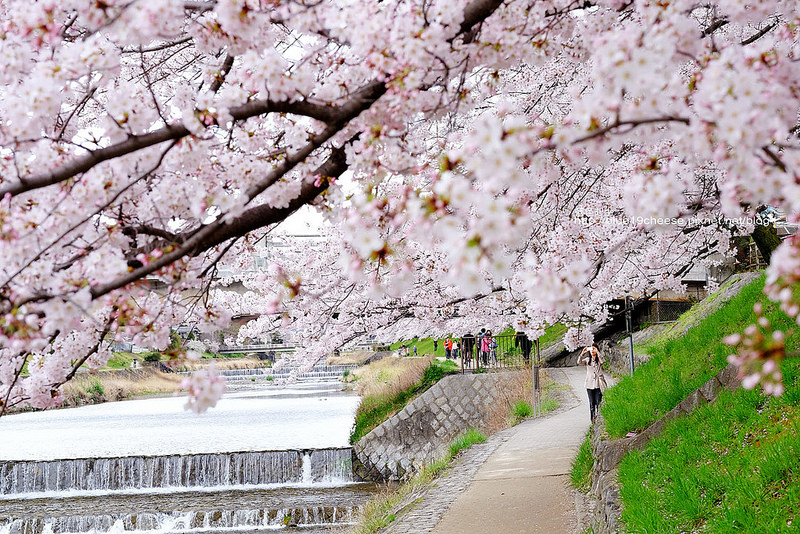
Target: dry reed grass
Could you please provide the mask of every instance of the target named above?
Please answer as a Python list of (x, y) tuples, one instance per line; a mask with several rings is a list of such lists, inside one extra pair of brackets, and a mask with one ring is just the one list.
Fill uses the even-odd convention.
[(387, 357), (356, 370), (353, 374), (357, 375), (356, 390), (363, 397), (385, 397), (397, 395), (418, 383), (422, 377), (424, 372), (430, 365), (433, 359), (433, 354), (421, 357)]
[(265, 367), (269, 366), (269, 362), (260, 360), (255, 357), (242, 357), (240, 358), (227, 358), (203, 359), (196, 361), (186, 361), (177, 366), (175, 370), (186, 371), (194, 371), (205, 368), (213, 361), (218, 370), (245, 369), (249, 369)]
[(81, 373), (63, 386), (62, 391), (64, 398), (62, 406), (67, 407), (121, 400), (142, 395), (173, 393), (180, 390), (181, 375), (167, 373), (151, 368), (144, 368), (134, 371), (126, 372), (102, 371), (95, 374)]
[(484, 426), (482, 430), (490, 435), (509, 426), (509, 418), (512, 407), (518, 402), (522, 400), (530, 402), (531, 398), (532, 384), (531, 370), (523, 369), (503, 371), (504, 376), (503, 387), (501, 390), (501, 398), (490, 406), (488, 408)]
[(326, 360), (326, 365), (350, 365), (354, 364), (359, 365), (363, 363), (368, 358), (374, 354), (374, 352), (369, 350), (356, 350), (358, 351), (347, 352), (343, 352), (338, 356), (329, 356)]

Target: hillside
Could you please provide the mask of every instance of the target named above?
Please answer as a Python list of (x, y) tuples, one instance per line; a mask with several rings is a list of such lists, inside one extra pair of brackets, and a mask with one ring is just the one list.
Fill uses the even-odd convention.
[(607, 392), (602, 411), (610, 436), (617, 437), (645, 428), (725, 366), (730, 349), (720, 341), (724, 335), (742, 330), (754, 321), (753, 304), (758, 301), (764, 303), (766, 315), (776, 327), (790, 333), (787, 339), (787, 351), (793, 355), (781, 364), (787, 391), (779, 398), (765, 397), (759, 390), (724, 392), (716, 402), (701, 407), (688, 416), (668, 422), (660, 435), (643, 450), (629, 453), (618, 467), (623, 507), (622, 519), (628, 532), (656, 533), (661, 532), (797, 532), (800, 527), (800, 424), (800, 360), (797, 356), (800, 339), (797, 326), (763, 297), (763, 276), (745, 286), (738, 294), (678, 337), (658, 336), (641, 347), (651, 355), (651, 360)]

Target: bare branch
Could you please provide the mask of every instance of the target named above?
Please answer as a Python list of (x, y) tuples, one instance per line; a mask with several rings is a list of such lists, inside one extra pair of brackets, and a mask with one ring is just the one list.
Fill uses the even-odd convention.
[(227, 54), (225, 59), (216, 78), (210, 87), (210, 92), (215, 93), (218, 91), (224, 82), (225, 78), (232, 67), (234, 62), (235, 56), (231, 54)]

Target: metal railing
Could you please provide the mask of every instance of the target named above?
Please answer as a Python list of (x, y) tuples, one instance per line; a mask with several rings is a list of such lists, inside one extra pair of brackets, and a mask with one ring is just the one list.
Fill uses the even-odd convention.
[(462, 372), (527, 366), (531, 365), (534, 342), (523, 335), (468, 335), (458, 339), (458, 351), (453, 356), (461, 359)]
[(677, 321), (682, 314), (692, 307), (693, 302), (688, 301), (653, 299), (649, 302), (649, 306), (645, 313), (638, 317), (637, 325), (664, 323)]
[(479, 335), (474, 336), (468, 335), (457, 340), (458, 346), (457, 350), (451, 351), (451, 357), (461, 359), (461, 373), (472, 372), (482, 372), (507, 368), (531, 369), (532, 381), (532, 407), (535, 416), (541, 416), (541, 394), (540, 371), (542, 364), (541, 354), (538, 340), (532, 340), (523, 334), (497, 335)]

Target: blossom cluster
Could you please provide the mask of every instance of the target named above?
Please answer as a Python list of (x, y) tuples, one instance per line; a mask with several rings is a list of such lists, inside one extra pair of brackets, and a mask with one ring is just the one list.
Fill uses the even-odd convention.
[[(533, 335), (556, 321), (568, 324), (568, 345), (590, 341), (589, 325), (607, 320), (609, 300), (661, 289), (680, 289), (680, 275), (690, 265), (731, 251), (734, 238), (752, 230), (749, 220), (766, 204), (783, 210), (791, 220), (800, 210), (798, 115), (800, 108), (800, 5), (792, 1), (728, 2), (601, 2), (589, 9), (561, 1), (420, 0), (285, 2), (242, 0), (195, 2), (176, 0), (39, 1), (8, 0), (2, 4), (0, 96), (0, 414), (10, 405), (57, 406), (60, 386), (80, 365), (103, 366), (115, 342), (127, 341), (156, 350), (168, 347), (170, 328), (184, 322), (206, 333), (226, 328), (234, 315), (259, 315), (239, 335), (256, 339), (278, 328), (304, 344), (307, 363), (351, 339), (379, 331), (394, 337), (513, 324)], [(302, 247), (264, 272), (247, 268), (264, 240), (299, 206), (311, 206), (324, 220), (325, 242)], [(790, 239), (775, 252), (767, 292), (796, 316), (798, 239)], [(218, 377), (209, 371), (186, 383), (194, 396), (190, 406), (208, 407), (221, 391)], [(675, 219), (692, 222), (684, 227), (643, 222)], [(223, 279), (220, 272), (246, 273)]]
[(764, 306), (757, 302), (754, 306), (754, 313), (757, 318), (757, 322), (747, 327), (742, 334), (733, 334), (725, 338), (724, 342), (736, 349), (738, 353), (728, 356), (728, 362), (739, 366), (739, 377), (745, 389), (753, 389), (757, 384), (761, 383), (766, 394), (780, 396), (783, 392), (782, 374), (779, 368), (780, 363), (785, 355), (785, 335), (782, 331), (772, 329), (769, 320), (762, 315)]

